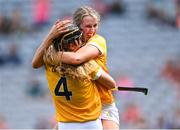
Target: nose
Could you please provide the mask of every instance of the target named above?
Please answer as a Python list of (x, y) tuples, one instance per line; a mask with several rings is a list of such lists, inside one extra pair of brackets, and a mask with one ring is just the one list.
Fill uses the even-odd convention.
[(92, 31), (96, 30), (95, 29), (95, 27), (93, 26), (89, 29)]

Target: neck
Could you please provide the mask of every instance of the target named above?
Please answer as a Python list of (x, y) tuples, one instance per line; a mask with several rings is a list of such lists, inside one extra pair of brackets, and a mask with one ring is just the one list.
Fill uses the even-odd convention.
[(87, 43), (90, 38), (85, 37), (81, 40), (85, 43)]

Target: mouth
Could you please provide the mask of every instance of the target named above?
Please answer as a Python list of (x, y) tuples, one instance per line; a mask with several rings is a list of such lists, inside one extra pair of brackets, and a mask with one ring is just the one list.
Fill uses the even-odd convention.
[(93, 33), (88, 33), (88, 35), (90, 35), (91, 36), (95, 34)]

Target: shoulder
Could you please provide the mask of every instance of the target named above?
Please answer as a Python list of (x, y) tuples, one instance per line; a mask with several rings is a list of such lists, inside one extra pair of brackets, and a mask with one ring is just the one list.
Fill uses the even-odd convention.
[(92, 41), (96, 40), (104, 42), (106, 42), (106, 39), (102, 36), (98, 34), (95, 35), (88, 40), (90, 41)]
[(106, 42), (105, 38), (97, 34), (95, 35), (91, 38), (89, 40), (87, 43), (87, 44), (95, 46), (97, 49), (98, 47), (99, 52), (100, 50), (101, 55), (104, 54), (104, 53), (106, 49)]

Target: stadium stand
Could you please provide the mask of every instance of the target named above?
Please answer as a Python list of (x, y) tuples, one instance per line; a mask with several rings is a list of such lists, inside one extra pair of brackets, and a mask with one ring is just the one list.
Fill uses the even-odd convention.
[[(155, 21), (151, 20), (145, 18), (145, 7), (147, 0), (126, 0), (127, 9), (125, 15), (119, 16), (109, 15), (102, 19), (99, 33), (107, 38), (108, 52), (108, 67), (111, 74), (115, 77), (118, 72), (124, 72), (132, 78), (136, 86), (145, 87), (149, 88), (149, 94), (145, 96), (139, 93), (130, 93), (131, 97), (122, 97), (121, 92), (115, 93), (116, 102), (120, 112), (120, 120), (127, 105), (127, 103), (135, 103), (141, 110), (143, 117), (147, 123), (147, 128), (159, 128), (156, 126), (157, 118), (163, 113), (167, 113), (163, 115), (166, 121), (172, 120), (173, 114), (177, 106), (180, 106), (177, 96), (177, 92), (173, 84), (161, 76), (161, 71), (169, 57), (174, 57), (178, 55), (180, 48), (179, 42), (180, 40), (180, 34), (179, 30), (163, 24), (159, 24)], [(67, 1), (51, 0), (51, 13), (50, 24), (41, 30), (37, 31), (30, 31), (26, 33), (21, 33), (11, 34), (7, 36), (0, 35), (0, 56), (7, 53), (7, 45), (9, 45), (9, 39), (15, 41), (20, 46), (19, 51), (22, 61), (22, 65), (4, 64), (0, 65), (0, 115), (4, 115), (9, 128), (13, 128), (17, 129), (24, 128), (35, 128), (35, 126), (39, 117), (43, 117), (50, 121), (54, 116), (54, 108), (50, 98), (45, 75), (44, 74), (43, 68), (39, 70), (33, 70), (31, 67), (31, 63), (32, 57), (36, 48), (41, 42), (44, 36), (46, 36), (51, 24), (58, 18), (63, 18), (64, 14), (71, 13), (78, 7), (82, 5), (90, 5), (92, 1), (88, 0), (84, 1), (80, 0), (71, 0)], [(33, 22), (32, 15), (33, 0), (18, 0), (8, 1), (0, 0), (0, 12), (6, 12), (6, 16), (10, 16), (17, 3), (21, 5), (24, 22), (31, 28)], [(32, 99), (26, 95), (25, 90), (28, 86), (28, 82), (31, 76), (36, 76), (47, 93), (45, 98)], [(138, 128), (135, 123), (134, 125), (123, 122), (119, 128)]]

